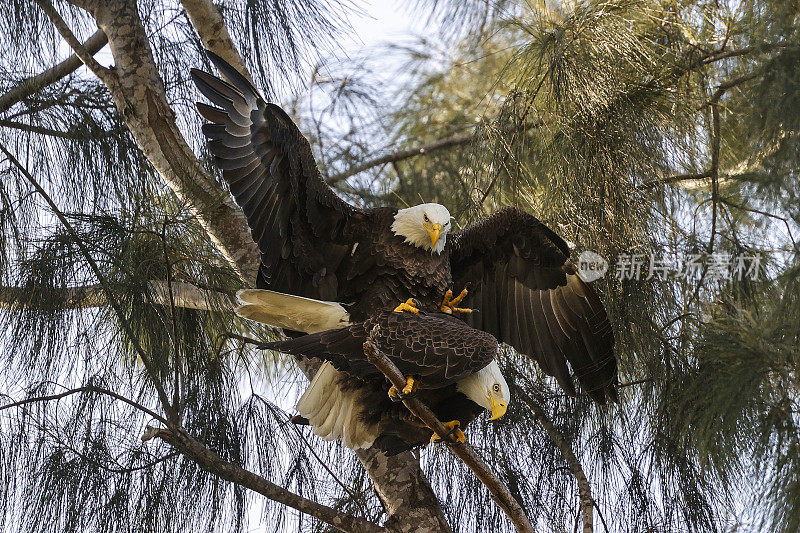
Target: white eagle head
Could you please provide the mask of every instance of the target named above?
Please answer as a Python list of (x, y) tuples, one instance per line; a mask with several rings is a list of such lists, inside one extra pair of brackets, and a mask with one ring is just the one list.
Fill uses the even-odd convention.
[(415, 246), (438, 254), (444, 250), (447, 235), (452, 226), (450, 213), (444, 206), (434, 203), (426, 203), (404, 209), (398, 210), (391, 227), (394, 234), (405, 238), (405, 242)]
[(457, 383), (457, 389), (477, 404), (491, 411), (490, 420), (495, 420), (503, 416), (506, 412), (510, 398), (510, 393), (508, 385), (501, 372), (497, 362), (493, 360), (490, 364), (474, 374), (463, 379)]

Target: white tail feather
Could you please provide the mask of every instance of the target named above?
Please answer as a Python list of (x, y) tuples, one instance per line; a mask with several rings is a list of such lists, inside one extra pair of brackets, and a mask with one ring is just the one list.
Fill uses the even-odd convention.
[(315, 333), (321, 331), (340, 328), (349, 325), (349, 313), (337, 302), (322, 301), (261, 289), (245, 289), (237, 292), (237, 297), (239, 304), (235, 309), (236, 315), (276, 327), (308, 333)]
[(327, 361), (318, 371), (311, 383), (298, 402), (297, 409), (301, 415), (307, 418), (312, 426), (315, 434), (327, 440), (341, 439), (346, 446), (353, 449), (368, 448), (379, 434), (378, 426), (369, 426), (362, 421), (360, 416), (362, 412), (359, 402), (359, 391), (341, 391), (338, 385), (340, 373)]
[[(353, 449), (369, 447), (379, 434), (377, 426), (368, 426), (361, 421), (360, 395), (358, 391), (342, 392), (338, 385), (340, 373), (327, 361), (318, 371), (311, 383), (298, 402), (297, 409), (311, 424), (315, 434), (327, 440), (341, 439), (345, 445)], [(322, 301), (260, 289), (245, 289), (236, 293), (239, 304), (235, 309), (237, 315), (276, 327), (308, 333), (312, 333), (344, 327), (350, 324), (348, 312), (337, 302)]]

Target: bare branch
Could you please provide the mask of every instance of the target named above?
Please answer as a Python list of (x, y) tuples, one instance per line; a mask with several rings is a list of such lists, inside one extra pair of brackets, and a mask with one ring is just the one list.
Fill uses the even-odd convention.
[[(84, 63), (76, 54), (72, 54), (70, 57), (37, 75), (22, 80), (15, 86), (4, 94), (0, 95), (0, 113), (4, 112), (15, 104), (39, 91), (44, 87), (68, 76)], [(108, 42), (104, 32), (98, 30), (81, 45), (89, 55), (93, 55), (100, 51)]]
[[(477, 133), (462, 134), (444, 138), (409, 149), (402, 150), (368, 160), (345, 171), (328, 177), (325, 181), (330, 185), (334, 185), (350, 177), (375, 167), (429, 154), (444, 149), (467, 144), (472, 141), (486, 137), (488, 132), (479, 132)], [(538, 121), (518, 126), (509, 126), (506, 130), (510, 131), (517, 130), (525, 131), (529, 129), (541, 127), (542, 122)]]
[(670, 184), (685, 181), (693, 181), (705, 179), (711, 176), (710, 171), (706, 171), (701, 173), (694, 173), (680, 174), (643, 183), (636, 188), (641, 190), (650, 189), (660, 185)]
[(45, 13), (50, 20), (81, 62), (85, 65), (99, 78), (108, 85), (113, 79), (113, 72), (99, 64), (94, 58), (92, 53), (90, 53), (76, 37), (53, 5), (49, 0), (34, 0)]
[[(164, 85), (153, 57), (149, 41), (141, 21), (136, 3), (125, 0), (110, 0), (87, 3), (70, 1), (88, 9), (102, 31), (108, 36), (109, 46), (114, 59), (114, 71), (100, 70), (94, 72), (106, 85), (120, 114), (143, 153), (176, 195), (189, 206), (223, 255), (233, 266), (245, 282), (249, 283), (254, 279), (259, 259), (259, 252), (249, 232), (245, 217), (228, 194), (200, 163), (192, 152), (176, 124), (174, 113), (167, 102)], [(36, 0), (43, 4), (48, 5), (50, 0)], [(71, 46), (80, 44), (68, 40)], [(67, 40), (66, 31), (61, 31)], [(83, 59), (84, 55), (74, 50)]]
[[(208, 289), (203, 289), (189, 283), (172, 281), (174, 307), (202, 310), (230, 309), (233, 304), (233, 297), (225, 292)], [(98, 284), (84, 286), (63, 288), (47, 287), (40, 287), (36, 290), (48, 291), (48, 300), (59, 300), (58, 308), (81, 309), (105, 306), (109, 304), (102, 286)], [(40, 308), (30, 301), (31, 290), (21, 287), (0, 287), (0, 309), (30, 310)], [(148, 284), (148, 291), (150, 299), (155, 305), (170, 306), (169, 291), (165, 281), (159, 280), (150, 280)], [(20, 301), (27, 296), (29, 301)]]
[(157, 437), (167, 442), (177, 450), (194, 461), (203, 469), (221, 478), (252, 490), (271, 500), (281, 503), (318, 519), (344, 532), (361, 533), (372, 533), (385, 532), (386, 529), (364, 519), (347, 514), (322, 504), (309, 500), (286, 489), (236, 464), (227, 461), (198, 441), (194, 439), (181, 429), (173, 430), (149, 427), (141, 439), (146, 440)]
[[(412, 397), (402, 400), (405, 406), (437, 434), (449, 440), (449, 449), (467, 465), (487, 488), (497, 503), (510, 519), (518, 532), (534, 532), (533, 528), (525, 514), (523, 509), (505, 485), (471, 447), (464, 443), (458, 443), (450, 432), (427, 406)], [(364, 351), (367, 359), (383, 373), (396, 388), (401, 389), (406, 385), (406, 379), (400, 371), (383, 352), (382, 353), (371, 340), (364, 343)]]
[(205, 48), (213, 52), (225, 60), (252, 83), (252, 78), (232, 40), (222, 17), (216, 5), (209, 0), (180, 0), (192, 24), (196, 30)]
[(165, 418), (146, 407), (136, 402), (105, 388), (94, 386), (84, 386), (76, 388), (69, 389), (61, 393), (50, 395), (27, 398), (23, 400), (0, 406), (0, 411), (23, 406), (33, 403), (44, 402), (56, 400), (75, 394), (85, 392), (93, 392), (109, 396), (113, 398), (121, 401), (141, 411), (159, 421), (165, 424), (169, 424)]
[(577, 481), (584, 533), (592, 533), (594, 528), (593, 523), (593, 508), (595, 504), (591, 492), (591, 487), (579, 461), (569, 444), (556, 428), (543, 409), (537, 404), (526, 397), (522, 395), (521, 400), (531, 411), (561, 452), (570, 470)]
[(326, 181), (329, 185), (333, 185), (350, 177), (375, 167), (389, 163), (395, 163), (402, 160), (424, 155), (440, 150), (451, 147), (466, 144), (478, 137), (475, 134), (471, 133), (444, 138), (409, 149), (399, 151), (368, 160), (345, 171), (328, 177)]
[(95, 133), (89, 137), (85, 131), (62, 131), (35, 125), (22, 123), (4, 119), (0, 119), (0, 127), (5, 127), (42, 135), (71, 140), (79, 140), (98, 139), (110, 137), (118, 134), (122, 131), (117, 129)]

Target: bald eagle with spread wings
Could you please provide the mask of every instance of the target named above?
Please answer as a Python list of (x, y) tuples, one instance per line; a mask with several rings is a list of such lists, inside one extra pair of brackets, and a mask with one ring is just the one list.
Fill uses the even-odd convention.
[[(402, 209), (388, 207), (359, 209), (339, 198), (321, 177), (307, 140), (283, 109), (264, 100), (248, 80), (221, 58), (209, 52), (209, 57), (227, 81), (194, 68), (191, 73), (195, 84), (213, 105), (197, 103), (200, 114), (208, 121), (202, 128), (214, 160), (246, 218), (262, 256), (255, 289), (239, 291), (238, 315), (284, 329), (292, 339), (264, 346), (325, 361), (296, 406), (301, 416), (322, 438), (339, 439), (353, 449), (376, 445), (390, 455), (424, 444), (435, 434), (394, 400), (410, 393), (419, 394), (439, 418), (463, 427), (487, 408), (495, 419), (506, 412), (510, 393), (495, 359), (498, 340), (535, 360), (570, 395), (576, 395), (576, 379), (582, 390), (600, 404), (616, 397), (616, 365), (611, 327), (602, 304), (595, 292), (577, 276), (566, 242), (531, 214), (509, 206), (457, 232), (452, 229), (452, 218), (446, 207), (432, 202)], [(397, 392), (364, 357), (362, 344), (370, 335), (408, 377), (408, 387)], [(470, 309), (459, 306), (466, 296), (470, 287)], [(453, 298), (453, 287), (465, 289)]]

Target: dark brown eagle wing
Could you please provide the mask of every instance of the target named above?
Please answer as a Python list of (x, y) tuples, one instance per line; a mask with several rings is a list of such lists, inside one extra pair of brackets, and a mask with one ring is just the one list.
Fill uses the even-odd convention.
[(355, 241), (350, 233), (353, 220), (363, 213), (338, 197), (323, 180), (316, 165), (309, 143), (286, 113), (278, 106), (264, 101), (250, 82), (230, 65), (209, 51), (208, 56), (230, 83), (197, 69), (192, 69), (191, 76), (198, 88), (215, 106), (197, 103), (200, 114), (209, 122), (202, 129), (214, 159), (239, 206), (244, 210), (254, 241), (259, 245), (262, 262), (259, 273), (258, 287), (318, 299), (335, 300), (339, 297), (337, 271)]
[(363, 343), (370, 338), (370, 333), (377, 327), (372, 338), (378, 348), (386, 354), (404, 375), (417, 377), (422, 388), (436, 389), (448, 386), (476, 372), (490, 363), (496, 355), (498, 344), (496, 339), (490, 334), (470, 327), (460, 320), (440, 315), (384, 312), (368, 320), (340, 329), (327, 331), (263, 345), (264, 348), (330, 361), (337, 369), (360, 379), (369, 379), (381, 375), (380, 371), (367, 360), (363, 350)]
[(517, 208), (507, 207), (456, 233), (448, 240), (454, 288), (468, 286), (470, 293), (466, 304), (479, 311), (463, 317), (471, 326), (491, 333), (520, 352), (536, 360), (546, 374), (554, 376), (568, 394), (575, 395), (575, 388), (567, 364), (586, 392), (599, 403), (605, 403), (606, 396), (616, 400), (617, 365), (613, 349), (614, 337), (605, 309), (595, 292), (575, 274), (575, 268), (569, 260), (569, 247), (563, 239), (533, 216)]

